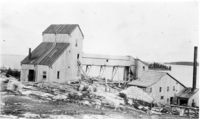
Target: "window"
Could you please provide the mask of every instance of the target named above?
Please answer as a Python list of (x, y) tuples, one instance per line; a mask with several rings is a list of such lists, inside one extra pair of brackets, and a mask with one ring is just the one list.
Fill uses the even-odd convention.
[(162, 91), (162, 87), (160, 87), (159, 90), (160, 93)]
[(145, 70), (145, 66), (143, 66), (143, 70)]
[(46, 79), (46, 71), (43, 71), (43, 79)]
[(76, 38), (76, 43), (75, 45), (77, 48), (78, 44), (78, 40)]
[(60, 77), (59, 75), (60, 73), (61, 72), (57, 71), (57, 79), (61, 78)]
[(150, 88), (150, 94), (152, 92), (152, 88)]
[(175, 91), (175, 86), (173, 86), (173, 91)]
[(77, 54), (77, 59), (79, 59), (79, 54)]
[(161, 96), (161, 99), (164, 99), (164, 96)]
[(108, 62), (108, 59), (105, 61)]
[(167, 102), (169, 102), (169, 98), (167, 98)]
[(167, 91), (169, 91), (169, 85), (167, 88)]

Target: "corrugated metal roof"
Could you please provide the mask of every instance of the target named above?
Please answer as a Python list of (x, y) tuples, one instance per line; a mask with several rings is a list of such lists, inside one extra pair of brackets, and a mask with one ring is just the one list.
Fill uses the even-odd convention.
[(84, 36), (78, 24), (53, 24), (49, 26), (43, 33), (44, 34), (71, 34), (77, 26), (79, 28), (82, 35)]
[(44, 42), (42, 43), (36, 48), (32, 51), (31, 56), (31, 61), (28, 57), (28, 55), (23, 61), (22, 59), (21, 64), (30, 64), (37, 65), (35, 64), (42, 65), (52, 65), (56, 59), (60, 56), (69, 45), (69, 43), (57, 43), (55, 44), (51, 42)]
[(176, 95), (177, 97), (186, 98), (188, 99), (198, 91), (200, 89), (195, 89), (193, 92), (192, 88), (186, 88), (181, 91)]
[(134, 80), (128, 84), (131, 85), (143, 87), (147, 87), (151, 85), (152, 85), (160, 80), (166, 73), (164, 72), (151, 71), (148, 71), (144, 72), (140, 79), (136, 80)]

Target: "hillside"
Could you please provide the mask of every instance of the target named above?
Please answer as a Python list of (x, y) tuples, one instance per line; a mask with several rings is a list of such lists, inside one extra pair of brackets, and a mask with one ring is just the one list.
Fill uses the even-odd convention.
[[(193, 62), (185, 61), (179, 61), (177, 62), (165, 62), (164, 64), (178, 65), (184, 65), (189, 66), (193, 66)], [(197, 66), (199, 66), (199, 63), (197, 63)]]

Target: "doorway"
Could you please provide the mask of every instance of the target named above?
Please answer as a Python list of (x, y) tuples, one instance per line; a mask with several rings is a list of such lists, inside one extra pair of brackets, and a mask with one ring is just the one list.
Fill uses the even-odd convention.
[(35, 80), (34, 74), (34, 70), (29, 70), (28, 79), (28, 81), (30, 81), (34, 82)]

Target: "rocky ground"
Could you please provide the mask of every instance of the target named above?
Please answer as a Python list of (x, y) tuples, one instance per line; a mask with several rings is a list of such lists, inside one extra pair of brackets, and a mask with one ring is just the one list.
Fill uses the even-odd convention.
[[(92, 81), (92, 83), (88, 80), (84, 80), (80, 82), (72, 82), (64, 84), (52, 83), (23, 83), (19, 82), (15, 79), (11, 78), (7, 78), (1, 74), (1, 113), (0, 118), (35, 118), (33, 119), (42, 118), (48, 118), (55, 119), (53, 118), (62, 119), (178, 119), (187, 118), (185, 117), (181, 117), (176, 115), (172, 115), (168, 113), (153, 113), (149, 107), (148, 102), (144, 102), (141, 104), (140, 102), (130, 98), (123, 98), (123, 95), (119, 96), (121, 91), (125, 93), (130, 91), (120, 90), (116, 87), (110, 85), (108, 90), (104, 84), (97, 82)], [(139, 97), (135, 92), (131, 97)], [(152, 99), (146, 99), (147, 101)]]

